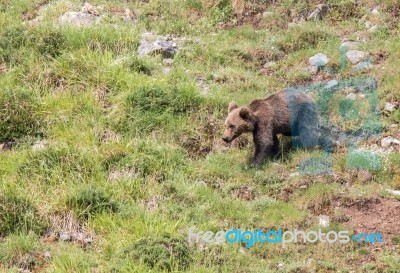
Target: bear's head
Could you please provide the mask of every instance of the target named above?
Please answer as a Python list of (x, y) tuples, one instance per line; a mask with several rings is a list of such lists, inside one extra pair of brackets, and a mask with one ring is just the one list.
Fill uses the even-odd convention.
[(254, 131), (254, 117), (249, 108), (245, 107), (239, 107), (235, 102), (231, 102), (228, 107), (228, 115), (225, 122), (225, 128), (224, 135), (222, 139), (227, 143), (231, 142), (242, 134), (245, 133)]

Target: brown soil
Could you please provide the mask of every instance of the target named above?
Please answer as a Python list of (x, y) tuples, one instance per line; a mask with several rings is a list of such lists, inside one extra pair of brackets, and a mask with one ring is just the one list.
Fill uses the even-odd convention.
[(393, 199), (376, 198), (363, 203), (356, 202), (347, 207), (343, 207), (343, 214), (348, 217), (349, 220), (346, 224), (352, 228), (357, 234), (364, 233), (373, 233), (378, 232), (383, 233), (385, 244), (391, 244), (391, 238), (400, 236), (400, 201)]

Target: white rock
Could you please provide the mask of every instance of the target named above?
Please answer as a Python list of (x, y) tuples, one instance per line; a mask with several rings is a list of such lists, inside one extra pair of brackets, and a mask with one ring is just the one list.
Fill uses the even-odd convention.
[(338, 85), (338, 81), (336, 80), (332, 80), (328, 81), (326, 85), (324, 87), (328, 89)]
[(329, 216), (324, 215), (320, 215), (319, 218), (319, 226), (322, 227), (328, 227), (330, 223), (330, 219)]
[(168, 65), (172, 65), (174, 62), (175, 61), (171, 58), (165, 58), (167, 59), (163, 59), (163, 64)]
[(400, 197), (400, 190), (398, 190), (386, 189), (386, 191), (394, 195), (399, 195)]
[(102, 17), (87, 13), (81, 12), (65, 12), (59, 19), (59, 23), (62, 25), (70, 25), (78, 27), (85, 27), (92, 26), (92, 25), (100, 23), (102, 19)]
[(371, 10), (371, 14), (375, 15), (379, 15), (379, 9), (378, 11), (379, 7), (378, 5), (377, 7), (376, 7)]
[(59, 240), (64, 241), (69, 241), (71, 240), (71, 236), (67, 233), (60, 233), (59, 238)]
[(346, 54), (346, 56), (350, 61), (352, 64), (356, 64), (365, 59), (368, 57), (368, 53), (362, 51), (356, 50), (349, 50)]
[(270, 61), (266, 63), (263, 65), (263, 68), (269, 68), (275, 66), (276, 62), (272, 61)]
[(351, 100), (355, 100), (357, 96), (355, 93), (351, 93), (347, 95), (346, 98)]
[(388, 148), (393, 144), (395, 144), (400, 145), (400, 140), (397, 139), (392, 137), (386, 137), (382, 139), (381, 140), (381, 146), (384, 148)]
[(273, 12), (269, 11), (264, 11), (266, 12), (263, 12), (262, 16), (265, 18), (269, 17), (269, 16), (273, 15)]
[(374, 31), (378, 30), (379, 26), (377, 25), (376, 25), (372, 26), (372, 27), (368, 29), (368, 32), (376, 32)]
[(328, 63), (330, 59), (325, 54), (321, 53), (318, 53), (313, 56), (309, 58), (309, 64), (312, 66), (324, 66)]
[(393, 104), (389, 102), (385, 102), (385, 106), (384, 110), (386, 111), (393, 112), (395, 109), (396, 105)]
[(32, 145), (32, 149), (33, 151), (37, 151), (44, 150), (48, 145), (48, 141), (46, 140), (43, 140), (35, 142), (33, 146)]

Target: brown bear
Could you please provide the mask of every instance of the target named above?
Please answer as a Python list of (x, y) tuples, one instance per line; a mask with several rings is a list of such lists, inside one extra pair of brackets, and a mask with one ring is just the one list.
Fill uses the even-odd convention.
[(316, 105), (310, 96), (304, 93), (294, 92), (283, 90), (265, 99), (259, 99), (253, 100), (250, 104), (240, 107), (234, 102), (230, 103), (228, 109), (228, 115), (225, 122), (225, 131), (222, 139), (228, 144), (243, 133), (253, 133), (253, 139), (255, 147), (254, 156), (251, 161), (252, 165), (260, 165), (268, 158), (273, 158), (279, 153), (279, 141), (276, 135), (281, 134), (288, 136), (298, 136), (300, 144), (298, 146), (307, 148), (318, 145), (319, 135), (318, 115)]

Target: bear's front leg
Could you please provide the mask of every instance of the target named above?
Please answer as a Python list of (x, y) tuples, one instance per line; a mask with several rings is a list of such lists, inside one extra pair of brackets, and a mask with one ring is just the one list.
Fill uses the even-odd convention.
[(253, 135), (253, 137), (255, 148), (254, 156), (251, 162), (252, 165), (257, 166), (258, 166), (264, 163), (267, 158), (272, 158), (275, 154), (277, 149), (279, 149), (279, 142), (276, 136), (273, 135), (271, 130), (266, 129), (264, 130), (257, 130)]

